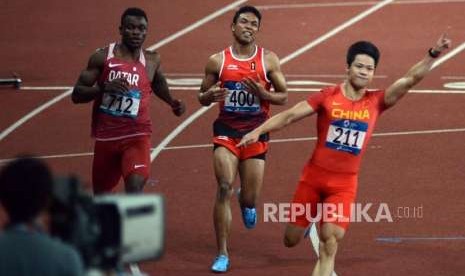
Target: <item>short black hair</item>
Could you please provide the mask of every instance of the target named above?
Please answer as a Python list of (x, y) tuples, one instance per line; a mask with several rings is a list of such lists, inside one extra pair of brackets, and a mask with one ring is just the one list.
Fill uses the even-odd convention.
[(127, 8), (123, 13), (121, 17), (121, 25), (123, 25), (125, 17), (128, 16), (132, 16), (143, 17), (148, 23), (148, 19), (146, 14), (145, 11), (139, 8), (135, 7), (130, 7), (132, 8)]
[(350, 46), (347, 53), (346, 60), (348, 67), (350, 67), (352, 63), (355, 59), (356, 55), (361, 54), (365, 54), (373, 58), (375, 62), (375, 68), (377, 65), (380, 57), (380, 53), (378, 49), (373, 43), (366, 41), (358, 41)]
[(17, 224), (30, 222), (36, 218), (40, 212), (47, 208), (52, 194), (53, 179), (52, 174), (47, 165), (42, 160), (32, 157), (20, 157), (9, 163), (0, 171), (0, 201), (4, 207), (9, 217), (10, 224)]
[(257, 17), (259, 21), (259, 25), (260, 25), (262, 16), (258, 9), (256, 7), (252, 6), (243, 6), (237, 10), (233, 18), (233, 22), (234, 24), (238, 22), (237, 21), (240, 15), (244, 13), (252, 13)]

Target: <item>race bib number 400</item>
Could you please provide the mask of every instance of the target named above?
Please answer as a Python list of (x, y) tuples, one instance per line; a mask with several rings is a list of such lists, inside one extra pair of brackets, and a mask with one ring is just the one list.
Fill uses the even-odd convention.
[(225, 111), (232, 112), (247, 112), (254, 113), (260, 111), (260, 101), (258, 97), (244, 90), (245, 88), (241, 82), (228, 81), (224, 83), (224, 88), (228, 89), (228, 95), (225, 100), (224, 107)]
[(126, 93), (104, 93), (102, 97), (102, 102), (99, 108), (103, 112), (111, 115), (120, 117), (120, 116), (133, 118), (137, 117), (141, 98), (141, 94), (139, 90), (134, 89)]
[(364, 144), (366, 133), (368, 128), (368, 124), (364, 122), (349, 120), (335, 120), (330, 123), (326, 140), (326, 147), (328, 147), (335, 150), (342, 151), (355, 155), (358, 155), (361, 151)]

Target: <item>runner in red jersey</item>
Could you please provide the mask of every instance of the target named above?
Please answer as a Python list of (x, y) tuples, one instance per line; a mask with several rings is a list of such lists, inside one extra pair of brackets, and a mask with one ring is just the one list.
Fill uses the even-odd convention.
[[(366, 89), (372, 80), (379, 58), (379, 51), (372, 43), (364, 41), (354, 43), (349, 49), (347, 55), (347, 79), (343, 84), (323, 89), (320, 93), (310, 95), (307, 100), (299, 103), (293, 107), (276, 115), (248, 134), (244, 136), (238, 147), (246, 146), (257, 141), (262, 134), (282, 128), (307, 116), (317, 113), (317, 122), (318, 140), (312, 156), (304, 168), (294, 196), (290, 222), (285, 231), (284, 242), (287, 247), (295, 246), (299, 242), (310, 222), (307, 217), (318, 218), (316, 213), (318, 204), (323, 204), (323, 214), (321, 215), (319, 257), (312, 275), (330, 276), (333, 272), (338, 243), (344, 236), (350, 217), (350, 205), (354, 202), (357, 186), (357, 177), (361, 159), (373, 131), (378, 116), (386, 109), (392, 106), (414, 86), (423, 79), (432, 68), (435, 59), (450, 46), (450, 41), (444, 34), (423, 59), (415, 65), (401, 78), (384, 91), (370, 91)], [(310, 203), (311, 214), (298, 215), (296, 205), (303, 207)], [(325, 205), (335, 207), (325, 209)]]
[[(233, 193), (232, 185), (239, 171), (241, 181), (241, 188), (239, 194), (239, 201), (245, 226), (249, 229), (254, 228), (257, 220), (255, 207), (257, 198), (262, 186), (266, 153), (268, 145), (268, 136), (265, 132), (258, 141), (244, 148), (237, 148), (236, 145), (245, 134), (258, 126), (268, 119), (270, 104), (284, 105), (287, 101), (287, 90), (285, 80), (280, 68), (279, 60), (275, 53), (257, 46), (255, 42), (255, 36), (259, 29), (261, 21), (261, 15), (255, 7), (249, 6), (243, 6), (235, 14), (231, 28), (234, 39), (232, 46), (219, 53), (212, 55), (206, 65), (205, 74), (199, 94), (199, 102), (203, 105), (207, 106), (215, 102), (219, 103), (219, 115), (213, 125), (214, 139), (214, 168), (218, 186), (214, 210), (214, 223), (216, 235), (218, 254), (211, 268), (215, 272), (226, 272), (229, 267), (229, 259), (227, 247), (227, 241), (229, 237), (231, 221), (231, 215), (230, 200)], [(272, 85), (275, 91), (269, 91)]]
[(129, 8), (122, 15), (120, 28), (121, 42), (111, 44), (107, 47), (96, 51), (90, 58), (86, 69), (82, 71), (72, 93), (72, 99), (74, 103), (87, 103), (93, 101), (92, 128), (92, 136), (95, 140), (92, 180), (95, 194), (110, 192), (118, 183), (122, 176), (124, 180), (126, 193), (141, 192), (149, 175), (150, 161), (150, 148), (151, 122), (149, 109), (150, 95), (153, 92), (171, 107), (174, 114), (178, 116), (182, 115), (185, 109), (184, 105), (181, 101), (172, 99), (170, 95), (166, 80), (160, 68), (160, 57), (157, 52), (142, 50), (142, 45), (146, 37), (148, 21), (144, 11), (137, 8)]

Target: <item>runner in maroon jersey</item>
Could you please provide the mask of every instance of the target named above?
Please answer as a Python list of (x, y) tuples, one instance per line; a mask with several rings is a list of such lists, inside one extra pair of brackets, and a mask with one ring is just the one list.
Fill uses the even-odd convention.
[(149, 175), (150, 157), (151, 122), (149, 108), (152, 91), (172, 108), (173, 113), (177, 116), (184, 114), (185, 106), (181, 101), (173, 99), (170, 95), (166, 80), (160, 68), (160, 57), (158, 53), (153, 51), (142, 50), (142, 45), (146, 37), (148, 21), (145, 12), (138, 8), (129, 8), (122, 14), (120, 30), (121, 42), (117, 43), (112, 43), (107, 47), (97, 50), (90, 58), (86, 69), (82, 71), (72, 93), (72, 102), (77, 103), (87, 103), (93, 101), (92, 128), (92, 136), (95, 140), (92, 180), (95, 194), (110, 192), (118, 183), (122, 175), (125, 183), (125, 189), (127, 193), (141, 192)]
[[(280, 63), (276, 54), (257, 46), (255, 42), (255, 36), (259, 29), (261, 20), (261, 15), (255, 7), (245, 6), (236, 11), (231, 28), (234, 40), (232, 45), (224, 50), (211, 56), (206, 66), (205, 73), (199, 95), (199, 102), (203, 105), (209, 105), (214, 102), (219, 102), (219, 116), (213, 125), (214, 139), (214, 166), (218, 187), (214, 210), (214, 222), (218, 250), (218, 254), (211, 268), (214, 272), (226, 272), (229, 267), (229, 260), (227, 246), (230, 231), (231, 219), (230, 201), (233, 191), (232, 185), (238, 171), (241, 179), (241, 187), (239, 198), (244, 224), (249, 229), (255, 227), (257, 219), (255, 204), (262, 185), (268, 140), (268, 134), (262, 135), (259, 141), (243, 148), (236, 147), (242, 136), (264, 122), (269, 116), (269, 104), (284, 105), (287, 101), (287, 90), (285, 80), (280, 68)], [(269, 91), (272, 85), (275, 92)]]

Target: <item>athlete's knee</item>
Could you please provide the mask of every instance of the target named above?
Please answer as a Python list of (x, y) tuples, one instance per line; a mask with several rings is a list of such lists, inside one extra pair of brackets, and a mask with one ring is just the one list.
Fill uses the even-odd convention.
[(320, 242), (320, 253), (322, 253), (322, 255), (329, 256), (335, 256), (337, 251), (338, 245), (338, 240), (335, 235), (331, 235), (331, 236), (323, 238), (322, 239)]
[(218, 199), (222, 201), (223, 201), (231, 197), (233, 191), (232, 184), (231, 182), (221, 180), (218, 184)]
[(345, 235), (345, 231), (342, 227), (332, 224), (328, 223), (323, 225), (320, 238), (320, 253), (325, 256), (333, 256), (336, 254), (338, 246), (338, 242), (343, 239), (344, 235)]

